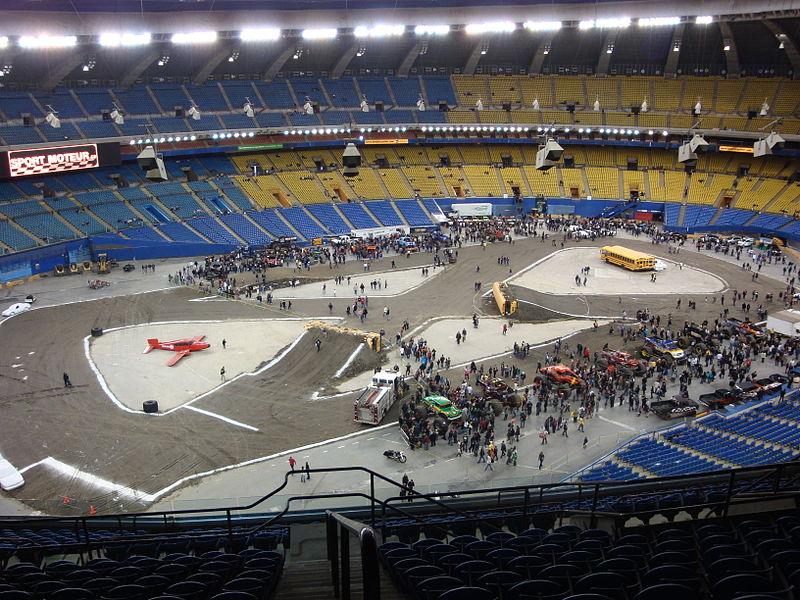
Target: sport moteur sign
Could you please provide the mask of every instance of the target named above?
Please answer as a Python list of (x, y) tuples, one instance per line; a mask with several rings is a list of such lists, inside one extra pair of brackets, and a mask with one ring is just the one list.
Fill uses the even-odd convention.
[(96, 144), (80, 144), (82, 145), (63, 146), (48, 148), (17, 150), (8, 151), (9, 176), (14, 177), (54, 173), (93, 168), (100, 166), (100, 160)]

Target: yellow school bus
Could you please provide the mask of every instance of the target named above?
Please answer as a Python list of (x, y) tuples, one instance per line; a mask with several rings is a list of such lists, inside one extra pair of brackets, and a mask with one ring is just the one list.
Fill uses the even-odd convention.
[(651, 270), (655, 268), (656, 259), (650, 255), (620, 246), (606, 246), (600, 249), (601, 259), (607, 262), (618, 265), (633, 271), (640, 271)]

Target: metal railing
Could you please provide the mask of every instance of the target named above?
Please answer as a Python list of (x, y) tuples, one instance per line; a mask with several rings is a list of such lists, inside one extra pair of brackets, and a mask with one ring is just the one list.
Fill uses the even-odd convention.
[(373, 528), (344, 516), (336, 512), (328, 510), (326, 514), (326, 525), (327, 557), (330, 562), (332, 582), (334, 590), (334, 597), (344, 600), (351, 600), (350, 553), (350, 535), (356, 536), (359, 543), (361, 563), (363, 596), (363, 600), (380, 600), (380, 570), (378, 558), (378, 546), (376, 533)]

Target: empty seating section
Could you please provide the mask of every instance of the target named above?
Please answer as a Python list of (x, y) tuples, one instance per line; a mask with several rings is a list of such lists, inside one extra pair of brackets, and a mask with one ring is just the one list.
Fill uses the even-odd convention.
[[(362, 93), (366, 98), (369, 104), (374, 105), (376, 101), (383, 101), (386, 108), (394, 104), (385, 81), (383, 78), (357, 78), (358, 85)], [(413, 103), (405, 104), (400, 103), (401, 106), (410, 106), (414, 105), (416, 101), (411, 102)], [(352, 105), (356, 107), (359, 103)]]
[(791, 219), (785, 216), (765, 213), (765, 214), (758, 215), (754, 221), (750, 223), (750, 226), (755, 227), (760, 227), (766, 229), (776, 230), (784, 226), (789, 223)]
[(74, 207), (60, 210), (58, 214), (84, 235), (89, 235), (101, 233), (107, 231), (107, 227), (101, 223), (85, 209), (72, 206)]
[(247, 215), (274, 237), (293, 237), (297, 235), (278, 215), (273, 209), (269, 209), (262, 211), (252, 211)]
[[(386, 195), (381, 188), (380, 181), (374, 169), (370, 168), (360, 168), (357, 177), (348, 177), (346, 181), (360, 199), (364, 200), (383, 199)], [(324, 177), (323, 180), (323, 185), (325, 185)]]
[(288, 123), (286, 117), (283, 113), (271, 112), (265, 112), (254, 115), (260, 127), (285, 127)]
[(619, 172), (617, 169), (604, 167), (586, 167), (585, 171), (589, 186), (589, 192), (592, 196), (602, 198), (612, 198), (617, 199), (621, 197), (619, 186)]
[(328, 110), (321, 113), (322, 120), (325, 125), (338, 125), (349, 124), (352, 120), (350, 112), (343, 110)]
[(619, 87), (621, 106), (623, 110), (632, 106), (640, 106), (644, 100), (647, 100), (649, 108), (651, 94), (650, 85), (650, 79), (643, 77), (634, 77), (623, 77), (619, 82)]
[(27, 200), (0, 205), (0, 213), (11, 218), (16, 218), (21, 216), (45, 212), (45, 208), (37, 200)]
[(717, 209), (712, 206), (693, 205), (686, 204), (683, 223), (679, 224), (688, 227), (707, 225), (716, 213)]
[(277, 176), (280, 180), (297, 200), (301, 203), (308, 203), (327, 202), (330, 200), (314, 175), (307, 171), (288, 171), (277, 174)]
[(31, 144), (39, 143), (45, 141), (36, 128), (25, 126), (0, 126), (0, 136), (6, 145)]
[[(205, 85), (186, 84), (185, 88), (188, 95), (198, 106), (203, 111), (229, 111), (230, 108), (217, 83), (209, 83)], [(238, 109), (240, 105), (233, 106), (234, 110)]]
[(683, 197), (686, 178), (686, 174), (672, 171), (650, 171), (649, 174), (650, 194), (651, 192), (650, 200), (654, 201), (681, 202)]
[(44, 212), (38, 214), (19, 217), (15, 218), (16, 223), (28, 231), (41, 239), (46, 243), (50, 243), (67, 239), (73, 239), (79, 236), (76, 233), (52, 214)]
[[(254, 82), (254, 85), (262, 97), (268, 108), (275, 109), (291, 109), (299, 107), (293, 97), (286, 80), (276, 80), (272, 82)], [(297, 98), (301, 106), (303, 103), (303, 98)]]
[[(113, 94), (121, 104), (120, 108), (124, 110), (127, 115), (155, 115), (161, 112), (154, 102), (150, 94), (146, 88), (135, 86), (127, 90), (116, 89), (112, 90)], [(167, 110), (173, 107), (166, 107)], [(145, 133), (143, 130), (138, 133)]]
[[(388, 191), (391, 197), (402, 198), (410, 197), (414, 195), (413, 186), (409, 187), (409, 182), (400, 169), (378, 169), (377, 174)], [(434, 188), (435, 192), (438, 188)]]
[(681, 104), (683, 81), (676, 79), (671, 79), (659, 78), (652, 86), (652, 95), (648, 100), (650, 110), (665, 111), (672, 112), (678, 110)]
[(563, 181), (564, 193), (566, 197), (580, 198), (585, 197), (592, 192), (587, 187), (583, 178), (583, 170), (579, 169), (562, 167), (560, 170), (561, 181)]
[(414, 193), (427, 197), (442, 197), (442, 191), (435, 168), (431, 167), (415, 166), (409, 166), (407, 167), (401, 167), (402, 174), (406, 177)]
[(530, 196), (531, 193), (528, 189), (519, 167), (499, 168), (499, 174), (504, 186), (503, 193), (508, 195), (509, 197), (513, 197), (515, 193), (514, 189), (516, 188), (518, 193), (523, 196)]
[(273, 239), (244, 215), (237, 213), (232, 213), (220, 216), (220, 220), (232, 230), (247, 243), (251, 245), (262, 245), (267, 244)]
[(380, 226), (364, 209), (362, 205), (358, 203), (345, 203), (337, 205), (342, 213), (353, 226), (353, 228), (358, 229), (375, 228)]
[[(397, 106), (406, 107), (411, 107), (416, 106), (421, 93), (421, 89), (420, 82), (418, 77), (401, 78), (393, 77), (388, 77), (387, 81), (397, 102)], [(434, 104), (428, 108), (434, 111), (438, 111), (438, 107)], [(437, 100), (428, 98), (431, 103), (435, 103)]]
[(13, 250), (20, 250), (37, 246), (38, 242), (28, 234), (9, 223), (10, 222), (0, 221), (0, 240)]
[[(290, 207), (278, 209), (286, 221), (287, 221), (304, 237), (309, 240), (329, 235), (332, 233), (322, 227), (307, 213), (303, 207)], [(288, 236), (294, 234), (284, 234)]]
[(695, 430), (683, 430), (663, 436), (672, 444), (682, 446), (736, 466), (753, 466), (775, 462), (781, 462), (792, 459), (794, 452), (785, 448), (776, 448), (770, 444), (749, 442), (731, 435), (723, 435), (705, 427)]
[(154, 228), (174, 241), (179, 242), (204, 242), (204, 240), (195, 232), (182, 223), (174, 222), (156, 224)]
[(375, 124), (384, 124), (383, 113), (376, 112), (372, 110), (370, 112), (354, 111), (351, 113), (355, 123), (368, 125)]
[[(356, 107), (360, 106), (361, 99), (357, 91), (352, 77), (344, 77), (338, 80), (330, 79), (323, 80), (324, 85), (333, 106), (338, 107)], [(367, 96), (367, 100), (370, 105), (374, 105), (374, 99)], [(294, 88), (298, 90), (296, 83)], [(327, 104), (325, 101), (320, 104)]]
[(434, 219), (438, 219), (444, 217), (443, 211), (435, 200), (431, 199), (424, 199), (424, 197), (421, 201), (423, 205), (434, 218)]
[(400, 226), (404, 225), (403, 221), (389, 201), (372, 201), (363, 205), (367, 207), (383, 226)]
[(647, 471), (653, 476), (668, 476), (715, 471), (724, 467), (721, 463), (697, 456), (688, 452), (649, 438), (645, 438), (636, 441), (617, 453), (617, 458), (621, 461)]
[[(534, 196), (540, 194), (551, 197), (558, 197), (562, 195), (559, 184), (558, 172), (555, 168), (547, 171), (541, 171), (537, 170), (533, 167), (527, 165), (522, 168), (530, 187), (531, 192)], [(569, 190), (565, 189), (565, 193), (569, 195)], [(562, 169), (561, 173), (565, 172)]]
[(734, 227), (744, 225), (749, 219), (753, 217), (754, 213), (750, 210), (732, 209), (722, 211), (714, 223), (715, 226), (729, 226)]
[(318, 79), (312, 78), (293, 78), (289, 80), (289, 85), (293, 88), (299, 104), (301, 106), (307, 101), (318, 103), (320, 107), (330, 106)]
[(711, 106), (713, 95), (713, 79), (689, 77), (684, 80), (682, 100), (679, 109), (690, 113), (695, 107), (698, 101), (701, 103), (701, 108), (707, 112), (711, 110)]
[(99, 121), (81, 121), (76, 124), (85, 138), (96, 138), (115, 137), (120, 135), (120, 133), (111, 121), (97, 120)]
[[(800, 430), (796, 426), (787, 427), (786, 416), (779, 420), (768, 413), (760, 412), (748, 412), (734, 418), (724, 419), (717, 415), (712, 415), (701, 422), (704, 426), (715, 430), (781, 446), (791, 450), (791, 456), (797, 456), (797, 446), (800, 441)], [(797, 405), (792, 405), (793, 407), (788, 413), (793, 421), (798, 420), (798, 410)]]
[(449, 78), (447, 77), (433, 76), (423, 78), (423, 84), (425, 88), (429, 104), (431, 108), (437, 108), (439, 102), (446, 102), (450, 107), (458, 104), (457, 99)]
[(439, 167), (438, 170), (443, 180), (446, 193), (445, 196), (460, 197), (464, 196), (468, 187), (468, 183), (460, 167)]
[(122, 233), (128, 238), (137, 240), (156, 241), (164, 241), (164, 238), (152, 227), (147, 226), (143, 227), (138, 227), (126, 229)]
[(794, 81), (782, 80), (780, 87), (780, 91), (775, 98), (771, 108), (772, 115), (794, 115), (798, 114), (798, 108), (800, 108), (800, 82)]
[[(676, 203), (667, 203), (665, 206), (664, 220), (666, 225), (671, 226), (678, 226), (683, 224), (679, 222), (680, 212), (682, 207)], [(688, 212), (690, 208), (700, 208), (698, 207), (694, 207), (686, 206), (686, 211)]]
[(265, 108), (264, 104), (257, 94), (252, 82), (248, 81), (224, 81), (222, 84), (223, 90), (235, 112), (239, 112), (239, 108), (243, 108), (248, 99), (254, 108)]
[(705, 174), (696, 172), (692, 175), (687, 201), (691, 203), (708, 204), (713, 205), (723, 196), (723, 192), (732, 198), (734, 193), (732, 189), (732, 185), (735, 178), (733, 175), (717, 174)]
[(462, 168), (468, 181), (472, 195), (480, 197), (501, 197), (503, 193), (501, 190), (496, 169), (493, 167), (482, 166), (466, 165)]
[(265, 208), (276, 207), (280, 205), (275, 194), (282, 194), (282, 188), (279, 180), (273, 175), (260, 175), (255, 177), (249, 176), (234, 176), (233, 178), (242, 189), (245, 195), (255, 202), (256, 205)]
[(187, 120), (193, 131), (209, 131), (220, 130), (224, 128), (218, 116), (219, 115), (207, 114), (202, 114), (199, 120), (191, 119)]
[(415, 123), (414, 112), (409, 109), (393, 109), (385, 112), (384, 116), (388, 124), (395, 123)]
[(790, 216), (796, 212), (800, 211), (800, 183), (796, 182), (786, 187), (775, 200), (770, 207), (770, 211), (774, 213), (781, 213), (785, 211)]
[(112, 202), (92, 205), (90, 209), (96, 216), (113, 228), (120, 229), (131, 226), (133, 224), (141, 224), (142, 218), (135, 213), (124, 203), (118, 200)]
[(616, 78), (587, 78), (585, 82), (587, 90), (587, 105), (593, 108), (595, 102), (599, 100), (601, 109), (612, 110), (619, 108), (619, 98), (617, 82)]
[(413, 227), (418, 226), (425, 226), (433, 224), (430, 219), (416, 200), (396, 200), (394, 203), (397, 210), (402, 214), (409, 226)]
[(0, 107), (7, 120), (17, 120), (21, 119), (23, 114), (29, 114), (35, 117), (39, 117), (43, 116), (43, 112), (39, 108), (31, 95), (26, 92), (2, 92), (0, 95)]
[(733, 113), (738, 105), (740, 97), (744, 87), (745, 81), (741, 79), (718, 79), (716, 82), (716, 101), (713, 107), (713, 111), (720, 113)]
[[(523, 105), (529, 108), (533, 106), (534, 101), (538, 100), (540, 108), (551, 107), (555, 105), (554, 98), (553, 78), (549, 76), (539, 76), (537, 77), (520, 77), (519, 81), (523, 99)], [(557, 99), (561, 102), (561, 97)]]
[(185, 224), (195, 230), (211, 242), (241, 245), (243, 242), (234, 236), (214, 217), (199, 217), (186, 220)]
[(340, 235), (350, 233), (351, 228), (342, 218), (333, 205), (321, 203), (323, 204), (316, 204), (308, 205), (307, 210), (330, 231), (335, 235)]
[(162, 109), (165, 113), (173, 111), (177, 107), (188, 109), (192, 104), (183, 89), (183, 86), (179, 84), (158, 84), (148, 86)]
[(486, 108), (495, 103), (491, 101), (488, 82), (488, 78), (481, 76), (473, 77), (469, 76), (453, 75), (452, 82), (458, 97), (458, 104), (465, 107), (474, 107), (479, 99)]
[(215, 156), (205, 156), (196, 160), (212, 175), (225, 174), (232, 175), (236, 173), (236, 169), (232, 162), (227, 157)]
[(506, 76), (493, 76), (488, 79), (490, 96), (489, 97), (491, 105), (499, 107), (505, 104), (510, 104), (512, 108), (522, 106), (522, 98), (518, 78)]
[(229, 200), (242, 211), (250, 210), (253, 206), (251, 202), (248, 199), (232, 180), (226, 177), (220, 177), (214, 182), (217, 186), (224, 194), (228, 200)]

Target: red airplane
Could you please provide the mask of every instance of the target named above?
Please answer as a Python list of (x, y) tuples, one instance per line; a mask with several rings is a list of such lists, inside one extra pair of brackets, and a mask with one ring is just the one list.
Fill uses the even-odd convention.
[(192, 352), (204, 350), (210, 347), (210, 343), (202, 342), (206, 335), (200, 335), (195, 337), (165, 342), (161, 342), (157, 339), (147, 339), (148, 346), (143, 352), (145, 355), (154, 349), (159, 349), (177, 352), (177, 355), (170, 359), (165, 366), (173, 366), (182, 358), (188, 355)]

